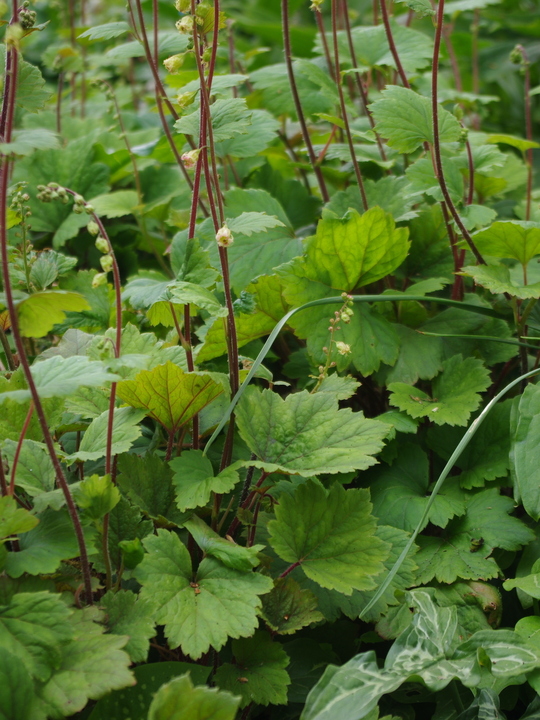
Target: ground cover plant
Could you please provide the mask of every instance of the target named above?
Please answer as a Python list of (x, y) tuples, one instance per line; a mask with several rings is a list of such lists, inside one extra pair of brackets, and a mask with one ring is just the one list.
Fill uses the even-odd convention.
[(312, 0), (150, 0), (13, 3), (2, 5), (0, 148), (0, 365), (0, 720), (90, 719), (173, 720), (540, 719), (540, 385), (540, 187), (536, 141), (540, 8), (530, 0)]

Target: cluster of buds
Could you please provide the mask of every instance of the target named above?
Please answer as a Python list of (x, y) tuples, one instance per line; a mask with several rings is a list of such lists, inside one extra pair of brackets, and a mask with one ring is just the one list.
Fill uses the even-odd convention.
[(230, 230), (225, 223), (216, 233), (216, 238), (217, 244), (221, 247), (226, 248), (233, 244), (234, 238)]
[(182, 154), (181, 159), (185, 168), (190, 169), (194, 167), (197, 163), (201, 150), (200, 148), (193, 150)]
[(27, 30), (31, 29), (34, 25), (36, 21), (37, 16), (35, 11), (29, 9), (29, 1), (25, 0), (20, 10), (19, 9), (18, 20), (20, 25), (23, 30)]
[(76, 214), (82, 214), (86, 212), (88, 214), (93, 214), (94, 210), (93, 206), (86, 202), (83, 196), (69, 191), (57, 183), (52, 182), (47, 185), (38, 185), (37, 199), (43, 202), (50, 202), (54, 200), (60, 200), (64, 204), (68, 204), (71, 195), (74, 201), (73, 212)]
[(32, 215), (31, 211), (27, 205), (30, 199), (30, 195), (25, 190), (27, 183), (25, 182), (19, 182), (17, 185), (11, 197), (10, 208), (22, 218), (28, 217)]
[(99, 225), (91, 220), (87, 227), (89, 234), (96, 235), (95, 246), (102, 255), (100, 258), (100, 264), (103, 272), (95, 274), (91, 285), (96, 288), (107, 283), (107, 275), (113, 268), (113, 259), (109, 242), (106, 238), (99, 234)]
[(346, 293), (342, 293), (342, 297), (345, 301), (342, 307), (339, 311), (335, 311), (334, 318), (330, 320), (331, 328), (330, 326), (329, 330), (335, 329), (339, 330), (339, 327), (334, 327), (338, 322), (342, 322), (346, 324), (350, 323), (350, 320), (354, 313), (353, 308), (353, 296)]

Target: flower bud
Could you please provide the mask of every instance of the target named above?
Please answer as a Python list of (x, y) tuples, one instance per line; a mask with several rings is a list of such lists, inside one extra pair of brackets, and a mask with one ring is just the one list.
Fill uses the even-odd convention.
[(107, 274), (105, 273), (98, 273), (93, 277), (92, 284), (92, 288), (96, 289), (97, 288), (107, 283)]
[(104, 273), (107, 273), (111, 271), (113, 267), (113, 259), (111, 255), (107, 254), (108, 255), (103, 255), (100, 259), (100, 263)]
[(109, 252), (109, 244), (106, 239), (100, 236), (96, 238), (95, 245), (96, 247), (100, 252), (105, 254)]
[(176, 101), (180, 108), (183, 109), (187, 107), (193, 103), (197, 94), (197, 91), (193, 91), (189, 92), (181, 93), (177, 96)]
[(229, 228), (225, 225), (217, 231), (216, 236), (216, 240), (219, 246), (224, 248), (228, 247), (233, 244), (234, 238)]
[(97, 223), (93, 220), (90, 220), (87, 225), (87, 229), (90, 234), (96, 237), (99, 233), (99, 227)]
[(189, 12), (191, 5), (191, 0), (176, 0), (175, 5), (177, 11), (184, 13)]
[(200, 148), (182, 154), (181, 159), (186, 169), (192, 169), (196, 164), (201, 151)]
[(179, 32), (183, 34), (190, 34), (193, 32), (194, 22), (192, 15), (187, 15), (182, 18), (176, 22), (176, 27)]
[(184, 62), (184, 54), (178, 54), (170, 57), (163, 61), (163, 65), (170, 74), (175, 74), (179, 72)]

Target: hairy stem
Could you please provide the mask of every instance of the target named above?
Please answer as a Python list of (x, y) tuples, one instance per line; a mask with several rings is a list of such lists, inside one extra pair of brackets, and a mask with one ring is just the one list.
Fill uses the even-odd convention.
[[(434, 143), (433, 141), (434, 160), (438, 181), (447, 207), (462, 235), (479, 264), (485, 264), (484, 260), (477, 248), (469, 232), (465, 227), (453, 202), (448, 189), (443, 171), (439, 130), (438, 80), (438, 68), (440, 48), (443, 24), (444, 20), (444, 0), (441, 0), (438, 7), (432, 70), (432, 111)], [(383, 4), (385, 0), (380, 0)]]
[(337, 31), (337, 18), (338, 0), (332, 0), (332, 30), (336, 73), (338, 77), (337, 85), (339, 96), (341, 113), (344, 124), (347, 141), (355, 174), (362, 200), (364, 211), (367, 211), (369, 207), (362, 175), (359, 164), (356, 158), (354, 145), (350, 128), (343, 90), (340, 74), (340, 68), (339, 51)]
[(315, 173), (324, 202), (328, 202), (330, 198), (328, 192), (321, 168), (317, 164), (317, 160), (311, 140), (302, 108), (293, 69), (292, 54), (292, 49), (290, 36), (289, 15), (289, 4), (288, 0), (282, 0), (281, 6), (282, 12), (282, 21), (285, 57), (290, 87), (303, 138), (308, 154), (309, 160)]
[(30, 400), (30, 405), (18, 440), (11, 470), (11, 476), (10, 485), (7, 493), (14, 496), (16, 473), (17, 467), (22, 447), (34, 410), (34, 403)]
[(410, 84), (405, 72), (395, 44), (392, 31), (387, 7), (386, 0), (380, 0), (381, 13), (388, 43), (392, 55), (399, 75), (405, 88), (410, 88)]
[[(90, 570), (87, 551), (81, 522), (62, 467), (56, 453), (53, 440), (46, 417), (30, 368), (18, 322), (18, 317), (9, 272), (9, 264), (7, 238), (7, 193), (10, 171), (10, 163), (4, 156), (1, 160), (0, 175), (0, 250), (5, 300), (9, 315), (15, 345), (34, 405), (43, 435), (55, 472), (57, 482), (64, 495), (77, 540), (86, 599), (87, 604), (93, 604)], [(10, 46), (7, 53), (2, 111), (0, 115), (0, 137), (6, 142), (11, 142), (15, 105), (17, 75), (18, 67), (18, 52), (14, 46)], [(13, 0), (13, 16), (10, 23), (16, 22), (18, 17), (18, 0)]]
[[(374, 130), (375, 126), (375, 122), (369, 106), (369, 100), (367, 91), (360, 73), (356, 72), (354, 75), (361, 99), (363, 108), (371, 127), (375, 134), (382, 160), (386, 162), (387, 158), (380, 135)], [(343, 0), (343, 13), (345, 24), (345, 28), (351, 61), (354, 68), (358, 67), (356, 52), (354, 46), (350, 21), (347, 4), (347, 0)]]

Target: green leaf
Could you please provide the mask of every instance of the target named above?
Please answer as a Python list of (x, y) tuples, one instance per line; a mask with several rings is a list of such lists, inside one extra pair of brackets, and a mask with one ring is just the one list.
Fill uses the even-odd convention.
[[(230, 139), (237, 135), (243, 135), (251, 123), (251, 113), (248, 109), (245, 98), (217, 99), (210, 107), (210, 111), (214, 138), (215, 143)], [(200, 109), (190, 114), (186, 115), (175, 122), (174, 126), (177, 131), (191, 136), (197, 141), (200, 127)]]
[(121, 381), (117, 387), (117, 394), (125, 402), (135, 408), (143, 409), (145, 413), (164, 426), (169, 433), (175, 432), (223, 392), (224, 388), (210, 373), (186, 373), (179, 367), (168, 361), (165, 365), (159, 365), (152, 370), (139, 373), (134, 381)]
[[(363, 68), (378, 68), (386, 66), (396, 69), (395, 60), (389, 46), (383, 23), (377, 25), (360, 27), (353, 27), (351, 33), (358, 67), (350, 72), (361, 72)], [(433, 55), (433, 43), (430, 37), (423, 33), (404, 26), (391, 17), (390, 27), (402, 66), (406, 72), (414, 73), (428, 65)], [(338, 31), (338, 42), (340, 58), (352, 66), (348, 41), (347, 33), (343, 31)], [(315, 47), (317, 52), (322, 56), (324, 52), (319, 34)], [(327, 41), (331, 47), (333, 39), (331, 33), (327, 33)]]
[[(129, 541), (140, 540), (153, 532), (154, 526), (153, 522), (147, 519), (143, 519), (142, 515), (138, 507), (133, 506), (123, 496), (120, 501), (113, 509), (109, 515), (109, 551), (111, 562), (113, 567), (119, 569), (125, 554), (120, 546), (122, 542)], [(100, 554), (93, 559), (94, 566), (102, 572), (106, 571)]]
[(149, 602), (143, 600), (132, 591), (119, 589), (116, 593), (110, 590), (101, 598), (100, 603), (107, 615), (107, 628), (111, 634), (130, 637), (125, 649), (134, 663), (146, 662), (149, 648), (149, 641), (155, 634), (152, 606)]
[(14, 498), (8, 495), (0, 498), (0, 543), (11, 536), (20, 533), (24, 533), (32, 529), (39, 523), (39, 519), (33, 515), (27, 510), (18, 507)]
[(454, 0), (446, 4), (445, 9), (445, 14), (453, 14), (459, 12), (483, 8), (493, 4), (497, 4), (500, 0)]
[[(415, 584), (417, 567), (414, 556), (418, 548), (414, 545), (390, 585), (373, 607), (367, 614), (363, 613), (364, 609), (373, 597), (377, 589), (361, 591), (354, 590), (351, 596), (346, 596), (336, 591), (324, 589), (309, 581), (308, 586), (317, 597), (319, 608), (327, 620), (338, 619), (341, 612), (352, 620), (357, 620), (361, 612), (363, 620), (367, 622), (376, 622), (389, 611), (389, 607), (400, 604), (399, 597), (403, 591)], [(377, 526), (377, 537), (391, 546), (390, 554), (384, 562), (385, 569), (390, 571), (408, 542), (409, 534), (399, 529), (387, 526)]]
[(205, 287), (210, 287), (214, 285), (218, 275), (218, 271), (210, 267), (209, 254), (206, 250), (201, 249), (200, 242), (196, 238), (188, 239), (188, 232), (186, 230), (176, 234), (172, 240), (170, 257), (172, 270), (176, 273), (176, 279), (188, 282)]
[(382, 447), (382, 442), (387, 434), (387, 426), (371, 419), (366, 419), (361, 412), (353, 413), (349, 408), (338, 410), (337, 399), (332, 393), (319, 393), (311, 394), (306, 391), (291, 394), (284, 400), (276, 393), (270, 390), (259, 391), (252, 386), (244, 394), (236, 410), (237, 426), (244, 441), (260, 461), (255, 461), (256, 466), (271, 472), (279, 471), (308, 477), (322, 473), (341, 473), (369, 467), (376, 462), (373, 457)]
[[(88, 387), (97, 386), (102, 386), (109, 382), (117, 380), (118, 376), (107, 371), (101, 361), (90, 361), (84, 357), (76, 356), (65, 358), (58, 356), (54, 356), (41, 361), (36, 362), (30, 369), (39, 394), (41, 398), (61, 397), (74, 393), (83, 385)], [(7, 400), (13, 400), (19, 403), (25, 402), (32, 397), (29, 389), (20, 389), (0, 393), (0, 405)]]
[[(160, 56), (170, 56), (170, 55), (184, 52), (187, 48), (188, 42), (188, 37), (179, 33), (175, 30), (170, 31), (159, 31), (158, 36), (158, 52)], [(119, 61), (125, 61), (131, 58), (144, 57), (145, 53), (144, 45), (138, 41), (132, 41), (112, 48), (105, 53), (105, 61), (111, 61), (116, 64)], [(150, 51), (154, 53), (154, 44), (153, 37), (149, 36), (149, 43)]]
[[(324, 219), (319, 223), (316, 236), (307, 242), (305, 256), (294, 260), (278, 269), (278, 275), (282, 279), (284, 297), (292, 307), (298, 307), (307, 302), (321, 298), (335, 296), (374, 282), (393, 272), (405, 260), (409, 247), (406, 228), (396, 228), (393, 218), (376, 206), (361, 216), (352, 210), (344, 219)], [(352, 348), (350, 356), (335, 355), (338, 370), (345, 369), (351, 361), (362, 374), (370, 374), (379, 367), (381, 360), (391, 365), (396, 361), (398, 350), (397, 337), (394, 328), (381, 316), (371, 314), (367, 307), (354, 307), (354, 314), (349, 324), (342, 324), (334, 336), (334, 340), (344, 342)], [(323, 306), (304, 310), (289, 321), (299, 338), (307, 339), (308, 349), (317, 365), (327, 362), (322, 348), (329, 344), (329, 309)]]
[(17, 311), (21, 333), (26, 337), (41, 338), (48, 334), (55, 325), (64, 321), (67, 311), (76, 311), (89, 310), (90, 306), (85, 298), (77, 293), (60, 290), (36, 292), (17, 304)]
[[(39, 523), (31, 530), (19, 536), (19, 552), (9, 552), (6, 559), (5, 570), (10, 577), (19, 578), (24, 572), (33, 575), (54, 573), (62, 561), (78, 557), (79, 553), (79, 547), (70, 517), (65, 510), (56, 511), (48, 509), (38, 515)], [(92, 537), (91, 531), (85, 530), (86, 543), (89, 554), (95, 552), (89, 541)]]
[(32, 720), (37, 716), (34, 704), (34, 685), (31, 677), (22, 660), (4, 649), (0, 656), (0, 720)]
[(473, 358), (464, 358), (460, 355), (456, 355), (443, 363), (444, 371), (432, 382), (432, 397), (418, 388), (402, 383), (392, 383), (387, 387), (391, 392), (390, 403), (414, 418), (429, 417), (435, 424), (466, 425), (471, 413), (479, 407), (481, 399), (480, 393), (487, 389), (491, 383), (488, 371), (480, 360)]
[(213, 491), (219, 494), (230, 492), (240, 479), (236, 469), (232, 465), (226, 468), (215, 477), (212, 465), (208, 458), (204, 456), (201, 450), (184, 450), (180, 456), (172, 460), (169, 464), (174, 473), (173, 480), (176, 491), (176, 502), (179, 508), (183, 512), (188, 509), (201, 507), (207, 504)]
[[(506, 580), (503, 584), (503, 588), (507, 591), (518, 588), (533, 598), (540, 599), (540, 573), (535, 572), (528, 575)], [(532, 620), (536, 621), (540, 618), (524, 618), (518, 622), (523, 623), (526, 620)]]
[[(371, 489), (374, 514), (392, 526), (411, 532), (416, 528), (423, 514), (429, 499), (429, 475), (428, 458), (419, 446), (408, 444), (399, 447), (398, 457), (390, 467), (384, 466), (369, 471), (362, 479)], [(446, 527), (450, 519), (465, 513), (464, 494), (459, 490), (459, 486), (447, 479), (447, 483), (437, 496), (429, 517), (424, 524), (423, 528), (430, 522), (441, 527)]]
[(226, 567), (243, 572), (249, 572), (261, 562), (257, 555), (265, 546), (261, 545), (256, 545), (249, 547), (238, 545), (234, 541), (222, 538), (215, 532), (200, 518), (193, 516), (190, 520), (186, 521), (183, 525), (191, 535), (204, 554), (214, 557), (221, 561)]
[(277, 634), (293, 634), (305, 626), (324, 620), (324, 616), (317, 608), (317, 599), (313, 593), (306, 589), (302, 589), (300, 585), (289, 576), (284, 578), (278, 578), (271, 592), (263, 596), (260, 615), (270, 629)]
[(142, 457), (132, 454), (123, 454), (118, 459), (118, 484), (123, 493), (139, 508), (147, 515), (160, 523), (169, 522), (180, 524), (186, 519), (186, 515), (178, 511), (175, 501), (175, 493), (173, 484), (171, 467), (155, 454), (147, 453)]
[[(18, 64), (17, 91), (15, 97), (16, 106), (30, 113), (36, 113), (43, 109), (51, 96), (51, 92), (45, 89), (45, 81), (39, 69), (35, 66), (27, 62), (20, 56)], [(3, 76), (5, 72), (6, 54), (4, 47), (0, 53), (0, 72)]]
[[(189, 304), (204, 309), (213, 317), (226, 317), (228, 313), (227, 308), (221, 305), (213, 293), (203, 287), (180, 281), (168, 284), (164, 294), (167, 296), (162, 300), (154, 303), (147, 313), (147, 317), (153, 325), (162, 324), (172, 326), (176, 324), (172, 315), (170, 303), (177, 305), (184, 305)], [(176, 313), (178, 318), (179, 310), (177, 307)]]
[[(216, 153), (219, 157), (223, 158), (228, 156), (234, 158), (251, 158), (265, 150), (275, 139), (280, 126), (279, 121), (264, 109), (254, 109), (251, 113), (251, 123), (244, 128), (244, 132), (240, 135), (235, 135), (233, 138), (216, 143)], [(211, 91), (214, 92), (214, 84)]]
[(133, 190), (123, 190), (100, 195), (91, 199), (90, 201), (97, 215), (109, 218), (116, 218), (131, 214), (136, 210), (138, 203), (137, 193)]
[(431, 5), (430, 0), (399, 0), (397, 1), (402, 2), (414, 11), (421, 17), (428, 15), (434, 15), (435, 13)]
[[(456, 465), (462, 472), (459, 480), (461, 487), (468, 489), (475, 487), (483, 487), (485, 482), (506, 477), (510, 464), (509, 456), (511, 435), (510, 430), (510, 412), (512, 400), (497, 403), (483, 422), (471, 441), (456, 461)], [(433, 427), (429, 429), (428, 444), (443, 460), (448, 460), (462, 438), (465, 431), (455, 429)]]
[[(308, 60), (295, 60), (293, 64), (293, 70), (303, 110), (308, 115), (316, 113), (334, 113), (337, 99), (337, 89), (328, 74), (314, 63)], [(256, 91), (260, 92), (263, 107), (277, 117), (286, 114), (296, 117), (296, 113), (287, 73), (287, 66), (283, 63), (264, 66), (250, 73), (250, 79)]]
[(188, 673), (175, 679), (160, 688), (152, 701), (148, 715), (148, 720), (234, 720), (239, 703), (240, 698), (227, 692), (220, 691), (215, 688), (201, 687), (194, 687)]
[(137, 666), (133, 670), (137, 682), (136, 686), (112, 692), (102, 698), (98, 701), (88, 720), (110, 720), (114, 718), (119, 718), (123, 715), (134, 718), (146, 718), (151, 703), (155, 695), (162, 685), (184, 673), (189, 672), (195, 684), (205, 684), (210, 668), (185, 662), (166, 662), (168, 661)]
[[(43, 493), (54, 490), (56, 476), (53, 464), (45, 445), (34, 441), (25, 439), (21, 446), (15, 479), (15, 486), (21, 488), (33, 499)], [(18, 443), (10, 439), (5, 439), (2, 448), (2, 453), (9, 463), (9, 467), (13, 467), (13, 462)]]
[(241, 708), (252, 702), (260, 705), (277, 704), (287, 704), (287, 688), (290, 683), (289, 675), (285, 669), (289, 663), (289, 659), (284, 649), (279, 643), (272, 641), (271, 637), (265, 631), (258, 631), (251, 638), (232, 641), (232, 651), (235, 663), (224, 663), (218, 670), (215, 676), (215, 682), (220, 688), (242, 694)]
[(275, 509), (276, 519), (269, 522), (270, 543), (275, 551), (283, 560), (300, 566), (308, 577), (324, 587), (337, 590), (346, 595), (350, 595), (354, 589), (370, 589), (374, 587), (373, 576), (382, 572), (390, 547), (376, 536), (376, 521), (372, 514), (368, 491), (359, 489), (344, 490), (342, 486), (336, 483), (327, 491), (317, 481), (310, 480), (298, 486), (293, 496), (286, 494), (280, 495), (280, 502)]
[[(425, 142), (433, 143), (433, 125), (430, 98), (422, 96), (410, 89), (395, 85), (388, 85), (382, 92), (382, 97), (370, 105), (376, 124), (375, 128), (380, 135), (387, 139), (388, 145), (402, 153), (411, 153)], [(461, 133), (461, 127), (454, 115), (439, 106), (439, 134), (441, 143), (454, 142), (459, 140)]]
[(106, 40), (114, 38), (126, 33), (129, 32), (129, 24), (124, 21), (119, 21), (94, 26), (85, 31), (78, 36), (78, 39), (87, 39), (91, 41), (98, 40)]
[(466, 514), (450, 522), (440, 537), (430, 537), (420, 536), (417, 541), (421, 549), (415, 558), (419, 567), (418, 583), (427, 583), (434, 577), (440, 582), (451, 583), (459, 579), (487, 579), (497, 576), (499, 570), (494, 559), (490, 556), (494, 548), (498, 547), (507, 550), (514, 551), (534, 539), (534, 534), (522, 521), (508, 514), (514, 510), (514, 503), (510, 498), (500, 495), (498, 488), (465, 494)]
[(9, 143), (0, 143), (0, 153), (7, 155), (17, 155), (21, 156), (30, 155), (34, 150), (57, 149), (61, 146), (57, 134), (44, 128), (34, 128), (36, 129), (14, 131), (13, 136), (13, 140)]
[(53, 595), (48, 592), (27, 592), (17, 594), (0, 606), (0, 641), (3, 652), (9, 653), (22, 661), (27, 671), (34, 677), (41, 681), (47, 681), (61, 660), (64, 645), (70, 640), (72, 633), (69, 617), (71, 611), (58, 595)]
[(40, 691), (40, 696), (47, 708), (48, 717), (61, 718), (83, 709), (89, 699), (96, 699), (113, 690), (135, 684), (135, 679), (129, 670), (130, 658), (122, 649), (129, 638), (112, 634), (105, 635), (103, 626), (97, 623), (103, 618), (95, 607), (88, 607), (81, 611), (72, 611), (71, 620), (73, 638), (63, 646), (63, 657), (54, 675)]
[[(406, 191), (407, 195), (414, 197), (425, 193), (441, 203), (444, 199), (439, 182), (435, 175), (432, 158), (425, 157), (418, 160), (409, 167), (406, 172), (406, 177), (410, 181), (410, 185)], [(458, 165), (453, 158), (442, 158), (443, 169), (448, 191), (452, 199), (455, 203), (459, 203), (463, 197), (464, 189), (464, 181)]]
[[(366, 178), (364, 183), (369, 207), (379, 206), (386, 212), (391, 214), (397, 222), (408, 220), (417, 216), (417, 212), (410, 209), (415, 203), (415, 199), (407, 196), (406, 189), (409, 184), (406, 177), (386, 176), (375, 182)], [(363, 215), (364, 210), (359, 189), (356, 185), (351, 185), (344, 191), (338, 191), (332, 197), (330, 202), (325, 206), (324, 214), (330, 211), (342, 218), (350, 208)]]
[(47, 250), (40, 253), (30, 269), (30, 282), (39, 290), (44, 289), (53, 282), (60, 275), (64, 275), (70, 271), (77, 263), (77, 259), (58, 253), (53, 250)]
[(239, 572), (225, 567), (214, 559), (204, 558), (194, 576), (188, 551), (176, 534), (159, 529), (157, 535), (149, 537), (143, 543), (148, 553), (133, 572), (136, 578), (143, 586), (141, 597), (148, 598), (155, 608), (155, 621), (165, 626), (165, 632), (171, 647), (181, 646), (183, 653), (196, 660), (211, 647), (218, 650), (223, 646), (229, 636), (235, 638), (251, 635), (257, 624), (256, 614), (261, 605), (259, 595), (266, 593), (272, 588), (272, 580), (259, 574)]
[(500, 143), (509, 145), (517, 149), (523, 153), (530, 149), (536, 149), (540, 146), (537, 142), (531, 141), (507, 134), (492, 134), (488, 135), (487, 142), (494, 144)]
[[(256, 307), (254, 313), (242, 313), (235, 317), (237, 343), (239, 348), (254, 340), (270, 333), (289, 308), (282, 295), (282, 284), (276, 275), (265, 275), (258, 278), (246, 288), (246, 292), (254, 295), (256, 300)], [(223, 320), (218, 318), (208, 327), (199, 332), (205, 343), (199, 347), (196, 355), (197, 363), (202, 363), (227, 353), (227, 333), (226, 324)]]
[(400, 341), (399, 354), (394, 366), (388, 370), (386, 377), (386, 383), (397, 382), (404, 382), (408, 384), (414, 384), (420, 379), (433, 379), (443, 368), (442, 362), (443, 358), (442, 347), (442, 342), (440, 338), (430, 337), (399, 323), (395, 328)]
[(509, 268), (504, 265), (489, 265), (467, 266), (462, 268), (462, 274), (473, 278), (476, 283), (486, 288), (495, 294), (502, 293), (507, 293), (519, 299), (540, 298), (540, 282), (528, 284), (520, 283), (516, 282), (511, 278)]
[[(141, 434), (141, 429), (138, 424), (145, 414), (125, 406), (114, 410), (112, 441), (111, 451), (113, 455), (128, 451)], [(109, 412), (108, 410), (93, 420), (85, 432), (78, 450), (69, 456), (70, 461), (80, 460), (84, 462), (90, 460), (97, 460), (106, 455), (107, 437)]]
[(93, 475), (86, 478), (80, 483), (75, 497), (78, 506), (84, 510), (84, 515), (94, 521), (102, 518), (112, 510), (117, 505), (120, 500), (120, 493), (117, 487), (113, 484), (109, 475), (101, 476)]
[(537, 454), (538, 440), (540, 432), (539, 415), (540, 409), (540, 386), (532, 384), (528, 384), (519, 401), (515, 427), (511, 439), (512, 443), (510, 454), (510, 458), (512, 473), (516, 486), (516, 492), (527, 513), (535, 520), (540, 519), (540, 490), (537, 473), (538, 467)]
[(245, 212), (234, 218), (225, 220), (233, 235), (235, 233), (250, 236), (254, 233), (259, 233), (264, 232), (269, 229), (286, 225), (276, 217), (266, 215), (264, 212)]
[(540, 253), (540, 225), (533, 222), (517, 221), (498, 221), (486, 229), (474, 234), (474, 242), (481, 253), (501, 258), (510, 258), (518, 260), (523, 265), (527, 265), (534, 256)]
[[(45, 204), (35, 198), (36, 186), (40, 184), (48, 184), (52, 178), (61, 185), (69, 188), (87, 198), (94, 197), (107, 191), (107, 183), (109, 171), (106, 165), (94, 162), (95, 151), (91, 136), (86, 136), (71, 141), (58, 150), (38, 150), (29, 157), (23, 159), (17, 163), (15, 179), (29, 182), (29, 193), (31, 197), (29, 204), (32, 214), (32, 231), (51, 233), (53, 237), (53, 246), (57, 249), (70, 239), (78, 234), (80, 228), (87, 224), (88, 216), (84, 213), (80, 215), (72, 214), (72, 203), (65, 205), (59, 202)], [(93, 305), (93, 300), (98, 294), (96, 290), (90, 290), (89, 303)], [(75, 285), (80, 280), (73, 280)], [(71, 286), (72, 291), (78, 289)]]

